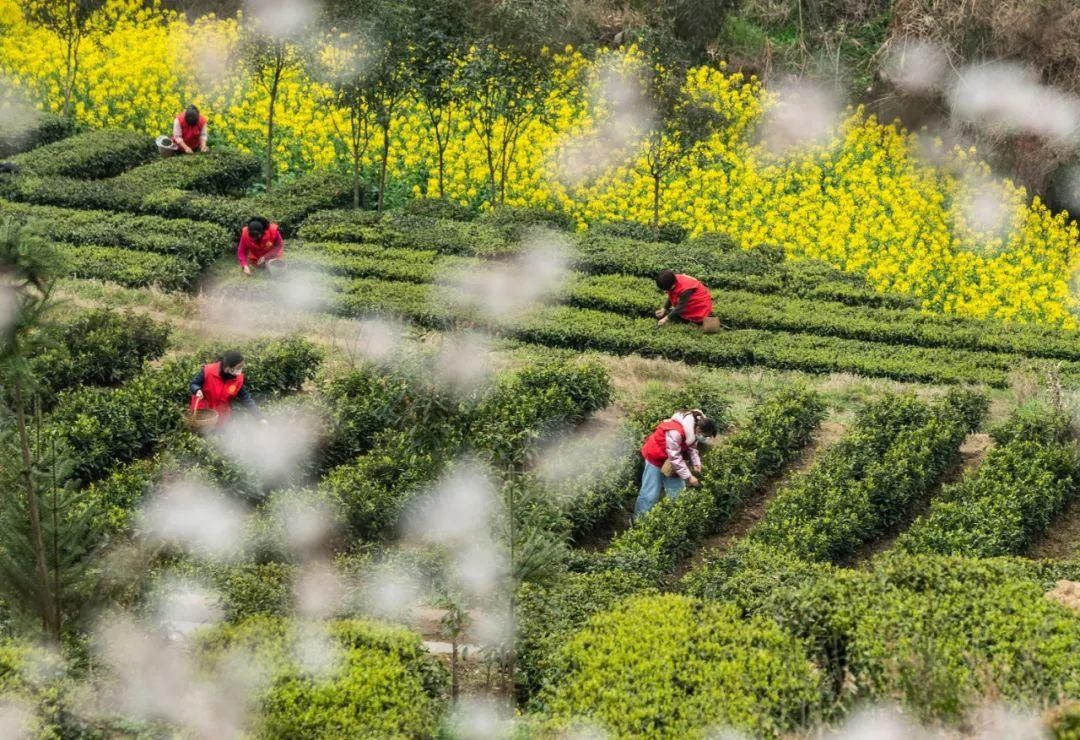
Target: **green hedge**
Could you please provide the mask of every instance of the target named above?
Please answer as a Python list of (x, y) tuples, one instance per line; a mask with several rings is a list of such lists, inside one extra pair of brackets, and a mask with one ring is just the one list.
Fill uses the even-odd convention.
[(82, 245), (103, 245), (176, 256), (190, 260), (201, 266), (208, 265), (228, 250), (230, 238), (229, 232), (220, 226), (183, 219), (169, 219), (152, 216), (141, 216), (105, 211), (92, 211), (0, 201), (0, 216), (11, 216), (27, 220), (35, 230), (52, 241)]
[(478, 221), (473, 222), (442, 219), (427, 216), (392, 212), (381, 216), (365, 211), (340, 210), (315, 212), (305, 220), (299, 231), (299, 236), (306, 240), (322, 242), (366, 243), (401, 249), (430, 250), (446, 254), (481, 256), (501, 255), (515, 249), (500, 228)]
[[(82, 388), (62, 393), (48, 426), (62, 440), (74, 459), (74, 477), (83, 482), (99, 479), (116, 466), (150, 452), (165, 436), (178, 431), (189, 396), (188, 385), (201, 363), (197, 359), (174, 359), (159, 368), (146, 371), (122, 386), (114, 389)], [(317, 372), (319, 354), (310, 343), (296, 337), (254, 343), (244, 347), (247, 383), (253, 395), (268, 397), (296, 391)]]
[(159, 358), (166, 350), (171, 326), (131, 312), (122, 313), (106, 309), (99, 309), (75, 316), (71, 321), (49, 327), (42, 338), (44, 349), (29, 359), (30, 371), (38, 384), (36, 391), (45, 409), (51, 408), (55, 403), (57, 393), (81, 385), (115, 385), (134, 377), (143, 367), (145, 361)]
[(96, 179), (109, 178), (119, 175), (125, 171), (151, 160), (157, 154), (156, 146), (152, 138), (136, 132), (106, 129), (75, 135), (15, 156), (11, 160), (19, 169), (20, 174)]
[(817, 714), (824, 693), (822, 676), (810, 662), (800, 642), (765, 618), (742, 619), (733, 606), (708, 603), (675, 594), (634, 597), (595, 617), (559, 651), (556, 670), (543, 699), (555, 727), (569, 726), (574, 720), (586, 720), (615, 735), (660, 738), (706, 737), (718, 726), (751, 733), (756, 737), (778, 737), (806, 723)]
[(254, 618), (235, 626), (222, 626), (201, 637), (196, 649), (199, 658), (209, 671), (236, 649), (252, 651), (268, 682), (261, 694), (252, 732), (257, 737), (325, 737), (398, 738), (434, 736), (444, 705), (443, 695), (447, 686), (446, 672), (437, 661), (426, 653), (418, 635), (399, 627), (357, 620), (324, 623), (320, 629), (330, 643), (341, 651), (341, 661), (324, 676), (314, 676), (296, 664), (294, 647), (301, 634), (297, 623), (279, 619)]
[(288, 183), (279, 185), (270, 192), (243, 198), (222, 197), (176, 188), (162, 188), (150, 193), (140, 200), (137, 210), (158, 215), (213, 222), (229, 228), (237, 235), (242, 227), (254, 216), (261, 215), (279, 224), (286, 236), (294, 234), (307, 215), (317, 210), (344, 204), (351, 196), (351, 185), (348, 178), (330, 174), (321, 173), (302, 176)]
[(913, 503), (925, 496), (955, 460), (964, 437), (977, 426), (988, 405), (986, 398), (964, 391), (953, 391), (929, 409), (911, 396), (887, 398), (864, 410), (844, 439), (835, 445), (808, 471), (778, 493), (769, 504), (759, 525), (749, 534), (752, 540), (784, 550), (804, 559), (838, 561), (850, 556), (863, 544), (880, 535), (908, 514)]
[(345, 397), (334, 441), (329, 445), (335, 460), (365, 447), (350, 435), (369, 433), (371, 441), (361, 456), (330, 471), (320, 485), (322, 493), (338, 503), (347, 514), (351, 535), (363, 539), (377, 539), (396, 523), (408, 502), (437, 475), (447, 461), (466, 451), (478, 453), (501, 465), (522, 465), (545, 437), (561, 427), (577, 422), (610, 402), (613, 388), (605, 371), (597, 365), (553, 362), (503, 376), (487, 394), (461, 402), (445, 389), (430, 386), (416, 375), (390, 375), (386, 381), (364, 385), (366, 375), (347, 376), (331, 387), (331, 399)]
[(261, 166), (260, 159), (253, 155), (222, 148), (216, 148), (208, 152), (191, 156), (176, 156), (161, 159), (129, 171), (116, 178), (113, 183), (124, 191), (139, 196), (166, 188), (178, 188), (202, 193), (225, 195), (243, 191), (258, 177)]
[(3, 114), (3, 119), (0, 123), (0, 158), (5, 158), (15, 154), (64, 139), (73, 133), (74, 127), (70, 120), (55, 114), (35, 111), (29, 117), (19, 111), (6, 110)]
[[(1018, 354), (1034, 357), (1080, 360), (1080, 344), (1077, 333), (1032, 325), (1015, 326), (993, 321), (983, 321), (923, 313), (913, 309), (900, 310), (862, 306), (856, 307), (828, 301), (803, 299), (774, 295), (767, 296), (744, 291), (713, 290), (714, 314), (728, 328), (777, 330), (832, 336), (876, 342)], [(568, 287), (567, 300), (575, 306), (650, 317), (663, 299), (652, 280), (624, 275), (601, 275), (578, 280)]]
[(993, 432), (998, 445), (989, 452), (977, 471), (956, 484), (947, 486), (934, 500), (928, 513), (916, 521), (897, 543), (908, 552), (964, 555), (974, 557), (1020, 554), (1076, 496), (1080, 487), (1080, 458), (1071, 439), (1070, 418), (1041, 406), (1016, 412), (1009, 422)]
[[(612, 570), (598, 570), (593, 572), (566, 574), (552, 585), (524, 584), (519, 593), (517, 644), (518, 660), (518, 691), (521, 698), (536, 697), (543, 685), (554, 683), (554, 668), (558, 649), (594, 615), (607, 610), (626, 597), (637, 594), (658, 594), (655, 583), (645, 576), (631, 572)], [(537, 700), (533, 708), (542, 708)]]
[[(846, 372), (905, 381), (937, 383), (977, 383), (1006, 388), (1011, 372), (1025, 363), (1025, 358), (1014, 355), (885, 344), (832, 337), (759, 330), (735, 330), (704, 336), (695, 327), (671, 326), (658, 330), (654, 320), (565, 306), (542, 308), (512, 324), (501, 324), (490, 314), (467, 315), (447, 303), (445, 296), (428, 286), (388, 280), (331, 278), (328, 283), (344, 290), (332, 301), (331, 310), (345, 316), (398, 315), (432, 328), (448, 328), (464, 323), (478, 323), (502, 334), (542, 345), (667, 358), (691, 363), (727, 367), (759, 366), (815, 373)], [(233, 289), (257, 297), (263, 292), (258, 285), (235, 278), (227, 284)], [(1066, 377), (1080, 376), (1080, 369), (1064, 368)]]
[(876, 562), (872, 571), (856, 571), (820, 564), (812, 565), (761, 547), (742, 546), (694, 571), (684, 580), (690, 594), (737, 604), (744, 614), (769, 617), (808, 641), (816, 661), (833, 677), (833, 694), (838, 707), (853, 706), (864, 700), (899, 702), (925, 719), (958, 721), (989, 696), (1016, 705), (1040, 708), (1053, 705), (1080, 691), (1080, 665), (1074, 658), (1080, 639), (1080, 621), (1074, 613), (1042, 596), (1055, 578), (1064, 577), (1064, 570), (1018, 559), (979, 559), (933, 556), (893, 556)]
[(166, 254), (156, 254), (117, 247), (57, 244), (56, 249), (63, 259), (65, 273), (71, 278), (103, 280), (134, 288), (154, 286), (166, 291), (190, 291), (197, 285), (200, 274), (199, 266), (192, 261)]
[(809, 442), (824, 413), (824, 406), (818, 395), (799, 389), (780, 392), (757, 405), (741, 429), (705, 456), (703, 462), (702, 485), (696, 489), (686, 489), (675, 500), (664, 499), (612, 542), (607, 553), (617, 556), (636, 553), (655, 559), (659, 571), (667, 572), (696, 549), (703, 539), (725, 521), (742, 501), (770, 477), (780, 472)]

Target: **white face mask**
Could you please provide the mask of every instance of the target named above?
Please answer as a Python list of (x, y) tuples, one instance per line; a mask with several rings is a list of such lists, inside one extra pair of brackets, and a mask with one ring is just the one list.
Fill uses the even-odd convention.
[(224, 372), (230, 375), (236, 376), (242, 373), (243, 369), (243, 364), (230, 368), (225, 368)]

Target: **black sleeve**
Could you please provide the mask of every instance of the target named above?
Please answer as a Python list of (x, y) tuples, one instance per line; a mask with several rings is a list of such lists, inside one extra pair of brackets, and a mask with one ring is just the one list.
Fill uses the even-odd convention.
[(669, 312), (668, 316), (671, 318), (675, 318), (680, 317), (688, 302), (691, 296), (696, 290), (696, 288), (692, 288), (684, 291), (679, 297), (678, 304)]
[(240, 388), (237, 394), (237, 399), (244, 407), (246, 409), (257, 417), (262, 418), (262, 415), (257, 406), (246, 385)]
[(201, 389), (205, 381), (204, 367), (200, 367), (198, 372), (190, 382), (189, 388), (191, 395), (195, 395)]

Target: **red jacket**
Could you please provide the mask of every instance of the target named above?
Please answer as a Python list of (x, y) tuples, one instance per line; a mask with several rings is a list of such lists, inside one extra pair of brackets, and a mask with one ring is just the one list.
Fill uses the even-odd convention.
[(230, 416), (232, 401), (236, 398), (244, 384), (244, 377), (242, 373), (229, 380), (223, 378), (221, 372), (221, 361), (205, 365), (203, 369), (204, 377), (202, 388), (204, 398), (200, 401), (193, 395), (190, 404), (192, 410), (199, 408), (210, 408), (218, 413), (219, 425), (224, 424)]
[(677, 431), (682, 439), (682, 450), (684, 457), (689, 454), (689, 448), (686, 443), (683, 425), (678, 421), (670, 419), (658, 425), (654, 431), (646, 439), (641, 449), (641, 453), (644, 460), (657, 467), (662, 467), (668, 459), (665, 442), (667, 431)]
[(179, 113), (176, 118), (181, 130), (181, 138), (188, 147), (194, 150), (198, 150), (200, 146), (200, 141), (203, 130), (206, 126), (207, 120), (205, 116), (200, 115), (198, 122), (195, 126), (189, 126), (186, 121), (184, 113)]
[(675, 286), (667, 293), (669, 301), (672, 307), (677, 306), (682, 293), (690, 289), (694, 289), (694, 293), (690, 296), (687, 304), (681, 314), (681, 318), (687, 321), (700, 323), (712, 314), (712, 300), (711, 295), (705, 285), (693, 277), (677, 273)]
[(237, 255), (240, 265), (247, 266), (249, 261), (256, 262), (263, 257), (274, 258), (281, 258), (283, 251), (283, 241), (278, 226), (271, 223), (258, 241), (250, 237), (247, 226), (243, 228), (238, 246)]

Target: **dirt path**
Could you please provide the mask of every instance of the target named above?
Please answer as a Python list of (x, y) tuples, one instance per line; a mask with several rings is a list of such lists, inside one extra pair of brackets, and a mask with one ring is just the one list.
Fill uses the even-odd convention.
[(1080, 557), (1080, 499), (1073, 501), (1051, 524), (1047, 531), (1029, 547), (1026, 556), (1035, 559), (1069, 559), (1075, 557)]
[(811, 442), (802, 452), (797, 460), (779, 477), (744, 501), (731, 518), (724, 522), (718, 532), (706, 539), (691, 558), (681, 564), (676, 573), (676, 580), (688, 571), (701, 564), (710, 554), (727, 549), (732, 543), (745, 536), (761, 519), (768, 503), (777, 492), (797, 475), (808, 470), (825, 451), (841, 438), (846, 430), (844, 425), (831, 421), (824, 421), (813, 434)]
[(987, 434), (977, 433), (968, 435), (959, 448), (960, 458), (945, 474), (941, 481), (929, 494), (915, 503), (904, 518), (881, 536), (865, 544), (844, 564), (850, 566), (871, 559), (892, 548), (899, 536), (908, 529), (913, 521), (928, 512), (931, 503), (944, 485), (955, 483), (976, 469), (980, 464), (993, 444), (993, 439)]

